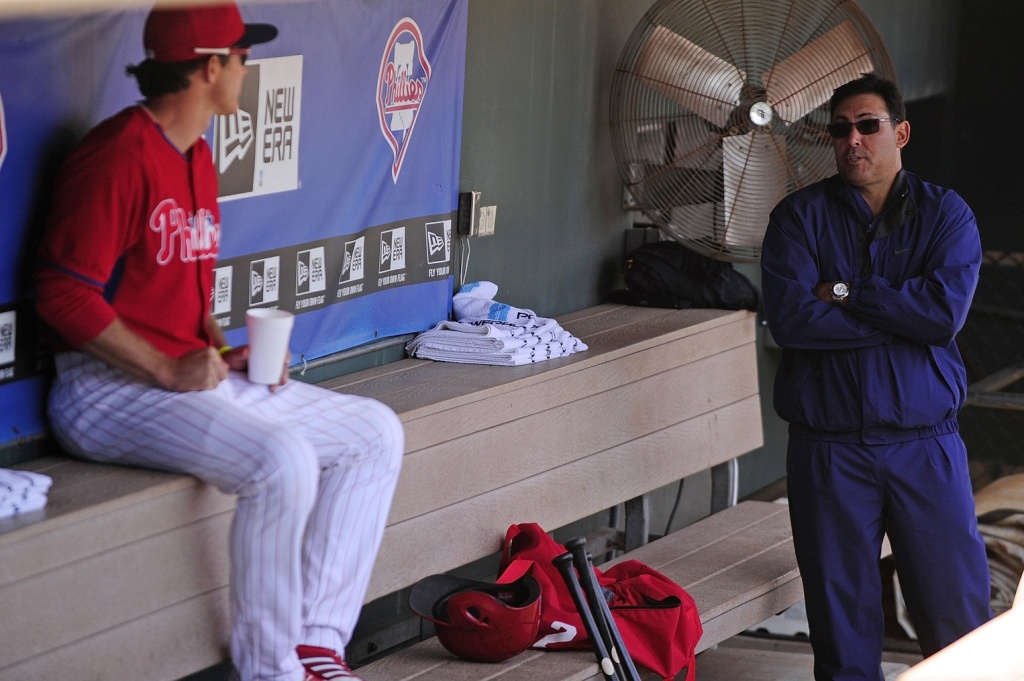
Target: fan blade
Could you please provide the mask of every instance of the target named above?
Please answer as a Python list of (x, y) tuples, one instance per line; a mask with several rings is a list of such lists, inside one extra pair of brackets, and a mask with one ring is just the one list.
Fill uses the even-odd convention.
[(662, 26), (656, 26), (638, 56), (633, 72), (640, 81), (719, 127), (725, 126), (733, 110), (740, 103), (740, 94), (746, 74), (737, 68), (696, 44)]
[(874, 70), (869, 48), (863, 42), (852, 22), (845, 21), (774, 66), (761, 76), (766, 89), (766, 98), (781, 118), (788, 122), (794, 122), (829, 100), (835, 88)]
[(671, 161), (675, 166), (694, 168), (720, 167), (720, 156), (721, 152), (718, 143), (721, 135), (710, 130), (705, 122), (694, 116), (679, 118), (675, 122)]
[(689, 114), (662, 125), (644, 124), (638, 127), (637, 139), (654, 138), (657, 142), (658, 156), (629, 164), (627, 187), (633, 195), (655, 205), (672, 206), (682, 201), (714, 200), (721, 195), (721, 168), (722, 164), (721, 135), (711, 132), (706, 122), (695, 115)]
[(753, 131), (744, 135), (723, 138), (724, 231), (719, 240), (731, 246), (753, 246), (760, 247), (771, 210), (787, 194), (788, 178), (785, 138), (762, 131)]

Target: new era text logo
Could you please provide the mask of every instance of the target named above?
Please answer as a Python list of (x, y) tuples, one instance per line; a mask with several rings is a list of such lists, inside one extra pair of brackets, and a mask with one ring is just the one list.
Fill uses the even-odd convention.
[(365, 237), (361, 236), (356, 239), (345, 243), (345, 249), (344, 260), (339, 284), (347, 282), (362, 280), (364, 277), (364, 263)]
[(264, 106), (262, 157), (264, 163), (291, 160), (295, 152), (294, 146), (297, 121), (295, 121), (296, 97), (296, 86), (274, 88), (266, 92)]
[(214, 117), (212, 146), (219, 175), (219, 195), (222, 200), (294, 190), (298, 188), (299, 146), (302, 92), (302, 55), (248, 61), (246, 67), (248, 72), (241, 89), (237, 114)]
[(395, 229), (383, 231), (381, 235), (380, 265), (379, 272), (383, 273), (405, 268), (405, 227), (400, 227)]
[(265, 303), (276, 302), (279, 298), (280, 256), (250, 262), (250, 286), (249, 305), (256, 305)]
[(212, 306), (212, 314), (217, 315), (230, 312), (232, 308), (231, 304), (232, 282), (232, 266), (226, 266), (215, 268), (213, 272), (214, 278)]
[(0, 365), (12, 364), (15, 360), (16, 334), (16, 312), (12, 310), (6, 312), (0, 313)]
[(324, 267), (324, 247), (318, 247), (313, 249), (298, 252), (296, 263), (296, 295), (305, 295), (310, 293), (324, 291), (326, 287), (326, 283)]

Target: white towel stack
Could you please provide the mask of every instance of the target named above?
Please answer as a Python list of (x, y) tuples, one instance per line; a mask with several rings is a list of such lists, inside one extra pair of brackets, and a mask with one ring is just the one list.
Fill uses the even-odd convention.
[(52, 483), (52, 479), (48, 476), (34, 472), (5, 469), (0, 469), (0, 520), (17, 516), (44, 508), (47, 503), (47, 493)]
[(476, 282), (462, 286), (453, 299), (453, 312), (457, 321), (442, 321), (433, 328), (417, 336), (407, 346), (407, 352), (414, 357), (450, 362), (512, 366), (527, 364), (563, 356), (586, 350), (588, 346), (562, 328), (555, 320), (537, 317), (533, 311), (495, 302), (493, 298), (497, 292), (497, 286), (490, 282)]

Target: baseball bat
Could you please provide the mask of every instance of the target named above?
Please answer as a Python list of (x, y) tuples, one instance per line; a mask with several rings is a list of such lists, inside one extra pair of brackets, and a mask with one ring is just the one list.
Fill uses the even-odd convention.
[(570, 551), (585, 595), (590, 604), (596, 626), (604, 639), (605, 645), (609, 651), (618, 674), (626, 681), (640, 681), (640, 677), (622, 639), (607, 602), (597, 581), (591, 560), (591, 556), (585, 549), (586, 540), (582, 536), (567, 541), (565, 547)]
[(571, 553), (566, 553), (552, 559), (552, 563), (556, 566), (565, 581), (577, 610), (580, 615), (587, 633), (591, 640), (600, 670), (606, 681), (621, 681), (615, 670), (615, 666), (610, 658), (602, 636), (598, 631), (591, 611), (587, 604), (573, 565), (573, 557)]

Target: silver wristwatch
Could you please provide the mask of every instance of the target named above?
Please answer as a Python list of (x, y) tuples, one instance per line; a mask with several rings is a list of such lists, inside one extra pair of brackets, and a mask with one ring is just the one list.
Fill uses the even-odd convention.
[(845, 282), (840, 281), (835, 283), (832, 288), (832, 296), (833, 302), (839, 303), (845, 300), (849, 294), (849, 284)]

